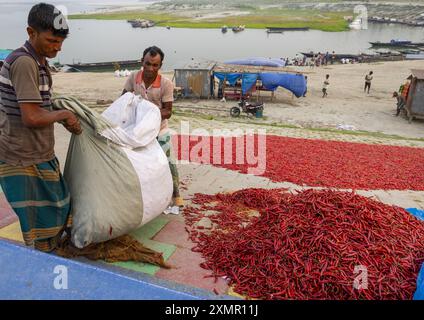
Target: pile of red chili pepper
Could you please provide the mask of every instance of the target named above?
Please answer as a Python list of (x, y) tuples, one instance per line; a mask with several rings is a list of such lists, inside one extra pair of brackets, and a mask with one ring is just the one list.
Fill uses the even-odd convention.
[[(411, 299), (416, 289), (416, 281), (424, 256), (424, 224), (400, 207), (390, 206), (353, 193), (328, 190), (308, 190), (290, 194), (284, 189), (247, 189), (230, 194), (205, 195), (197, 193), (193, 199), (194, 206), (188, 207), (184, 210), (189, 236), (196, 244), (192, 251), (200, 252), (206, 261), (200, 266), (211, 271), (211, 277), (226, 277), (235, 292), (251, 298), (268, 299)], [(210, 229), (198, 224), (199, 220), (208, 218), (212, 223)]]
[[(246, 141), (246, 136), (240, 138), (246, 142), (241, 144), (239, 138), (232, 137), (226, 138), (218, 137), (220, 146), (212, 140), (208, 141), (203, 137), (191, 137), (192, 141), (185, 147), (181, 139), (188, 136), (179, 136), (175, 138), (174, 145), (178, 153), (178, 159), (210, 164), (248, 174), (248, 168), (256, 167), (256, 163), (248, 165), (247, 153), (262, 157), (261, 161), (266, 163), (265, 171), (261, 175), (277, 182), (287, 181), (300, 185), (330, 187), (342, 189), (385, 190), (424, 190), (424, 149), (418, 148), (343, 142), (292, 138), (266, 135), (266, 154), (261, 156), (258, 146), (257, 137), (251, 149)], [(244, 161), (237, 161), (237, 151), (244, 148)], [(228, 151), (223, 150), (226, 144), (230, 146)], [(231, 161), (224, 162), (224, 156)]]

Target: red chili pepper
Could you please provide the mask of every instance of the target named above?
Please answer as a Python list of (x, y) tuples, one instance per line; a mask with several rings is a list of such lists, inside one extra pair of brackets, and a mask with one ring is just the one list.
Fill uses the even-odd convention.
[[(290, 182), (301, 185), (332, 187), (348, 189), (419, 190), (424, 190), (424, 172), (421, 161), (424, 157), (424, 150), (420, 148), (404, 147), (346, 142), (303, 139), (266, 135), (266, 169), (263, 175), (275, 181), (283, 182)], [(211, 164), (217, 166), (246, 173), (251, 166), (247, 163), (243, 164), (237, 164), (237, 138), (215, 138), (210, 141), (211, 159)], [(213, 153), (217, 151), (224, 155), (224, 146), (227, 141), (232, 144), (232, 164), (223, 163), (223, 156), (220, 163), (213, 163)], [(199, 137), (194, 137), (189, 146), (190, 152), (199, 142)], [(220, 139), (221, 150), (217, 150), (212, 141)], [(178, 159), (183, 159), (181, 150), (177, 150)], [(243, 137), (240, 141), (245, 143), (241, 147), (246, 146), (247, 137)], [(258, 142), (253, 147), (256, 155), (258, 151)], [(181, 149), (181, 144), (177, 143), (175, 147)], [(263, 198), (257, 198), (253, 200), (263, 201)], [(254, 136), (255, 141), (259, 136)], [(177, 142), (182, 137), (178, 137)]]
[[(200, 208), (188, 208), (184, 214), (190, 231), (190, 236), (198, 245), (192, 250), (200, 252), (206, 261), (201, 266), (210, 269), (215, 280), (224, 274), (235, 291), (253, 298), (266, 299), (411, 299), (414, 291), (416, 278), (424, 258), (424, 225), (402, 209), (386, 205), (350, 192), (306, 190), (290, 195), (281, 190), (246, 189), (230, 194), (208, 195), (197, 195), (192, 199)], [(354, 270), (356, 265), (364, 265), (368, 267), (369, 289), (357, 290), (353, 288), (355, 277)], [(215, 216), (207, 215), (216, 226), (205, 234), (194, 225), (204, 216), (203, 211), (218, 211)], [(261, 213), (259, 217), (252, 218), (247, 214), (251, 209)]]

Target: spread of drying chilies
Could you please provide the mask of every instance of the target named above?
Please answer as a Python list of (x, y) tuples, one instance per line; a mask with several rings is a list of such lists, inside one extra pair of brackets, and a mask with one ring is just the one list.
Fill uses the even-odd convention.
[[(416, 286), (416, 279), (424, 258), (424, 224), (401, 208), (387, 205), (354, 193), (328, 190), (309, 190), (290, 193), (282, 189), (247, 189), (230, 194), (207, 195), (196, 194), (193, 200), (194, 206), (185, 209), (185, 216), (190, 237), (196, 244), (193, 250), (201, 253), (205, 260), (200, 266), (211, 271), (211, 277), (225, 277), (236, 292), (250, 298), (269, 299), (412, 299)], [(203, 219), (211, 219), (212, 227), (208, 228), (198, 222)]]
[[(188, 136), (179, 136), (174, 138), (175, 150), (178, 150), (178, 159), (210, 164), (248, 174), (248, 169), (257, 167), (257, 162), (247, 161), (249, 155), (264, 165), (265, 170), (261, 175), (277, 182), (291, 182), (299, 185), (328, 187), (341, 189), (386, 190), (424, 190), (424, 149), (418, 148), (333, 141), (292, 138), (266, 135), (266, 141), (266, 152), (259, 148), (258, 136), (254, 136), (254, 141), (251, 136), (227, 138), (217, 137), (213, 139), (193, 136), (187, 147), (181, 142)], [(247, 137), (253, 142), (248, 143)]]

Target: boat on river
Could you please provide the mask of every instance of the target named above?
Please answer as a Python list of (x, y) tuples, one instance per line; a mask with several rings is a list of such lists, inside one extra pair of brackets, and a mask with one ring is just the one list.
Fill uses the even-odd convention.
[(235, 32), (239, 32), (244, 31), (245, 27), (244, 25), (238, 25), (240, 26), (236, 26), (232, 28), (232, 31)]
[(71, 70), (69, 71), (80, 72), (111, 72), (117, 70), (129, 69), (130, 70), (141, 69), (141, 60), (126, 60), (124, 61), (112, 61), (108, 62), (88, 63), (66, 64)]
[(309, 29), (309, 27), (295, 27), (291, 28), (277, 27), (266, 27), (267, 31), (267, 33), (282, 33), (288, 31), (308, 31)]
[(424, 46), (424, 42), (413, 42), (408, 40), (404, 40), (394, 39), (389, 42), (378, 42), (380, 41), (374, 42), (368, 42), (374, 47), (394, 47), (409, 48), (413, 48), (417, 47)]

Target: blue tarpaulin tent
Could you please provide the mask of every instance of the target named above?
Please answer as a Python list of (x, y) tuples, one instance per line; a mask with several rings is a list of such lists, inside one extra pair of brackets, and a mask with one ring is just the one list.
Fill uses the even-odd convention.
[(238, 80), (242, 77), (242, 74), (240, 73), (220, 73), (214, 72), (214, 76), (218, 78), (221, 82), (225, 80), (228, 81), (231, 86), (234, 86)]
[(263, 86), (269, 90), (274, 91), (280, 86), (292, 92), (298, 98), (304, 95), (307, 87), (305, 77), (301, 74), (279, 73), (264, 72), (258, 73), (236, 73), (214, 72), (214, 76), (218, 78), (222, 82), (225, 78), (231, 86), (234, 86), (238, 79), (242, 79), (242, 94), (246, 94), (256, 83), (258, 79), (262, 81)]
[(292, 92), (295, 96), (299, 98), (299, 97), (303, 96), (306, 91), (306, 81), (304, 76), (300, 74), (293, 74), (271, 73), (261, 73), (260, 77), (264, 86), (270, 90), (276, 90), (278, 86), (284, 87), (286, 89)]
[(258, 78), (258, 74), (252, 73), (246, 73), (248, 74), (243, 74), (242, 79), (242, 93), (244, 94), (250, 90), (251, 90), (254, 85), (255, 85)]

